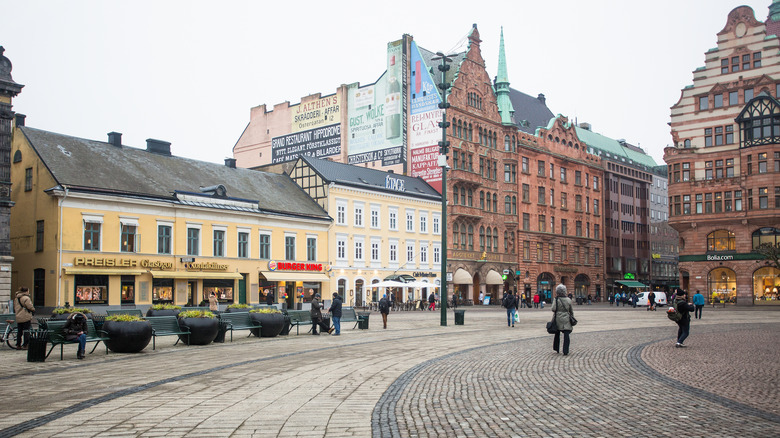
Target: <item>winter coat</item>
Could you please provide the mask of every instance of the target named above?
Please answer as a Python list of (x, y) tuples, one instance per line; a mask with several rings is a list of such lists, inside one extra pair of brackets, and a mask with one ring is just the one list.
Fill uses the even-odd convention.
[(329, 309), (329, 311), (333, 317), (341, 318), (342, 316), (342, 301), (339, 295), (333, 298), (333, 300)]
[(688, 304), (685, 297), (681, 296), (682, 297), (677, 297), (676, 302), (677, 311), (681, 314), (681, 318), (678, 324), (690, 324), (690, 312), (695, 311), (695, 307), (691, 304)]
[(540, 296), (541, 295), (537, 294), (533, 296), (533, 302), (537, 304), (540, 302)]
[(78, 333), (82, 332), (87, 335), (88, 331), (88, 327), (86, 317), (79, 323), (74, 319), (75, 315), (79, 314), (81, 313), (71, 313), (68, 317), (64, 326), (63, 327), (63, 333), (65, 334), (66, 340), (74, 340), (78, 338)]
[(215, 311), (219, 310), (219, 306), (218, 301), (215, 295), (210, 295), (209, 298), (209, 308), (211, 311)]
[(702, 294), (698, 293), (697, 293), (693, 295), (693, 304), (696, 305), (705, 305), (705, 300)]
[(573, 316), (572, 300), (567, 297), (556, 297), (553, 301), (552, 310), (555, 314), (558, 330), (562, 331), (567, 330), (571, 331), (573, 328), (570, 322), (570, 316)]
[(29, 291), (25, 292), (18, 291), (14, 300), (14, 305), (16, 314), (15, 319), (17, 323), (24, 323), (28, 322), (32, 320), (32, 316), (35, 309), (30, 298)]
[(310, 313), (312, 321), (320, 321), (322, 318), (321, 310), (321, 306), (319, 300), (316, 298), (314, 298), (311, 303), (311, 308)]
[(379, 302), (379, 307), (380, 313), (387, 314), (389, 314), (390, 308), (390, 304), (389, 300), (385, 297), (383, 297)]

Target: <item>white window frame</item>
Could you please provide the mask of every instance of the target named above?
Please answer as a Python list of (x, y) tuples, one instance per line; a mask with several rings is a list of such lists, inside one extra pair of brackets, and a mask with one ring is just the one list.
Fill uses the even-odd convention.
[(434, 242), (432, 246), (432, 261), (434, 268), (440, 268), (441, 266), (441, 246), (440, 242)]
[[(405, 267), (408, 269), (410, 269), (417, 266), (415, 262), (416, 244), (416, 240), (407, 239), (405, 249), (406, 260)], [(411, 258), (410, 256), (411, 253)]]
[(346, 200), (336, 199), (336, 225), (341, 225), (345, 226), (348, 225), (347, 220), (347, 213), (348, 201)]
[[(348, 255), (347, 243), (348, 241), (348, 234), (336, 233), (336, 264), (340, 266), (347, 266), (349, 258)], [(339, 246), (342, 245), (343, 254), (339, 254)]]
[[(273, 259), (273, 255), (272, 248), (273, 248), (272, 241), (272, 230), (259, 230), (258, 235), (258, 259), (263, 260), (269, 260)], [(268, 236), (268, 258), (263, 258), (261, 253), (262, 243), (262, 236)]]
[[(130, 217), (120, 216), (119, 240), (120, 248), (120, 252), (127, 253), (136, 253), (140, 252), (140, 238), (138, 217)], [(122, 251), (122, 228), (126, 225), (135, 227), (134, 237), (135, 241), (134, 242), (133, 251)]]
[(390, 207), (388, 210), (389, 224), (389, 228), (387, 228), (391, 231), (397, 231), (399, 230), (398, 223), (398, 216), (399, 208), (397, 207)]
[(426, 211), (420, 211), (419, 216), (419, 232), (422, 234), (427, 234), (428, 232), (428, 212)]
[(415, 223), (416, 211), (413, 209), (405, 209), (405, 216), (406, 232), (415, 232)]
[(353, 202), (353, 223), (355, 228), (361, 228), (365, 227), (365, 221), (364, 223), (365, 215), (365, 204), (362, 202)]
[(198, 236), (198, 246), (196, 254), (186, 254), (189, 256), (200, 256), (202, 253), (203, 240), (202, 225), (201, 223), (191, 223), (187, 222), (186, 225), (186, 229), (187, 231), (185, 237), (185, 252), (187, 252), (188, 243), (189, 239), (189, 229), (196, 229), (199, 231)]
[(388, 266), (392, 268), (398, 268), (399, 264), (398, 254), (399, 240), (397, 239), (388, 239)]
[(419, 262), (420, 268), (427, 269), (430, 267), (430, 260), (428, 256), (429, 242), (427, 241), (420, 241), (419, 256)]
[(365, 249), (366, 251), (365, 242), (365, 236), (354, 236), (353, 241), (353, 260), (355, 265), (357, 266), (357, 263), (365, 263)]
[(370, 204), (370, 229), (381, 229), (381, 206), (378, 204)]
[(433, 213), (432, 216), (432, 234), (436, 235), (440, 235), (441, 233), (441, 214), (439, 213)]
[(381, 267), (381, 261), (382, 257), (381, 248), (381, 237), (370, 237), (370, 257), (371, 267), (377, 268)]
[[(102, 252), (103, 240), (102, 235), (104, 234), (103, 225), (103, 214), (82, 214), (82, 233), (81, 244), (83, 250), (93, 252), (93, 251)], [(97, 250), (87, 250), (83, 248), (86, 229), (86, 223), (96, 223), (100, 225), (99, 240), (99, 244)]]
[[(173, 254), (174, 250), (174, 243), (175, 239), (174, 234), (174, 222), (170, 221), (156, 220), (156, 231), (155, 236), (157, 249), (156, 254), (167, 255)], [(171, 231), (170, 240), (170, 252), (166, 253), (161, 253), (159, 245), (159, 226), (165, 226), (170, 227)]]
[[(313, 261), (311, 262), (317, 261), (317, 253), (319, 249), (318, 235), (314, 234), (307, 233), (306, 236), (306, 261)], [(314, 243), (315, 249), (314, 253), (314, 258), (313, 260), (309, 260), (309, 239), (314, 239)]]
[[(297, 234), (292, 232), (285, 232), (284, 235), (283, 247), (284, 249), (284, 256), (283, 260), (290, 261), (297, 261), (297, 245), (298, 243), (297, 238)], [(293, 249), (294, 254), (292, 258), (287, 257), (287, 237), (292, 237), (294, 242)]]
[[(236, 233), (236, 257), (242, 259), (246, 258), (250, 258), (251, 252), (251, 228), (237, 228)], [(245, 233), (247, 236), (247, 246), (246, 257), (240, 257), (239, 255), (240, 241), (239, 237), (241, 233)]]
[[(227, 226), (225, 225), (212, 225), (212, 256), (222, 258), (226, 257), (227, 246), (227, 237), (228, 239)], [(216, 231), (222, 231), (223, 233), (224, 239), (222, 243), (223, 245), (222, 251), (222, 255), (218, 255), (214, 254), (216, 248), (214, 246), (214, 235)]]

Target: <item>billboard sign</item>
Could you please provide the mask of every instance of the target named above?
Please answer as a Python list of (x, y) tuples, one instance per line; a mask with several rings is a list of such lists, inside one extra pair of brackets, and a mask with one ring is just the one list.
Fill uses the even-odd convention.
[(337, 123), (332, 125), (317, 128), (273, 138), (272, 141), (272, 164), (287, 162), (296, 160), (300, 154), (301, 155), (319, 158), (341, 154), (341, 125)]
[(334, 124), (340, 122), (340, 104), (338, 95), (335, 94), (330, 96), (299, 104), (291, 108), (291, 132), (299, 132)]
[(422, 58), (414, 40), (411, 44), (411, 68), (412, 72), (410, 106), (409, 144), (411, 168), (409, 173), (413, 177), (420, 177), (441, 193), (442, 177), (442, 170), (438, 163), (439, 150), (438, 143), (441, 139), (441, 129), (437, 124), (442, 121), (443, 111), (437, 107), (441, 99), (425, 62)]
[(348, 139), (349, 151), (348, 162), (353, 165), (372, 161), (381, 160), (383, 167), (403, 163), (405, 159), (403, 127), (403, 117), (404, 107), (402, 94), (403, 76), (403, 49), (402, 40), (387, 44), (387, 70), (375, 84), (363, 88), (354, 83), (348, 89)]

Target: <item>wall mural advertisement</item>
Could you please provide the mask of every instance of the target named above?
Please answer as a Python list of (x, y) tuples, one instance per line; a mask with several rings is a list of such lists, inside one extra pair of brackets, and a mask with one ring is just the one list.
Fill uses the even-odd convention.
[(381, 160), (383, 166), (405, 163), (403, 118), (404, 108), (402, 93), (403, 77), (403, 47), (402, 40), (388, 43), (387, 54), (387, 71), (375, 84), (360, 88), (357, 83), (348, 87), (348, 112), (349, 126), (348, 137), (349, 153), (348, 160), (349, 164), (358, 164), (373, 161)]
[(438, 165), (439, 148), (438, 143), (441, 139), (441, 129), (437, 124), (442, 121), (443, 111), (437, 107), (441, 100), (438, 90), (426, 64), (420, 54), (416, 42), (411, 42), (411, 85), (409, 139), (410, 159), (411, 164), (410, 173), (411, 177), (420, 177), (441, 193), (442, 179), (442, 169)]
[(318, 158), (341, 154), (341, 143), (340, 104), (338, 95), (333, 95), (299, 104), (291, 108), (291, 134), (283, 136), (272, 138), (272, 164), (297, 160), (299, 155), (309, 156)]

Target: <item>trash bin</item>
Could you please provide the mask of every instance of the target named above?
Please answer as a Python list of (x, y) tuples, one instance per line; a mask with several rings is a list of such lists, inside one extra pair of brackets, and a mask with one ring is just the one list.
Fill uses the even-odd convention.
[(106, 315), (92, 315), (91, 318), (95, 327), (96, 330), (102, 330), (103, 325), (105, 322)]
[(46, 358), (47, 343), (49, 331), (45, 330), (29, 330), (29, 340), (27, 358), (27, 362), (44, 362)]
[(465, 308), (464, 310), (460, 310), (456, 309), (454, 312), (455, 325), (464, 325), (464, 320)]
[(220, 320), (218, 324), (218, 332), (216, 337), (213, 341), (213, 342), (218, 343), (224, 343), (225, 341), (226, 332), (228, 327), (228, 322), (226, 321)]
[(324, 315), (323, 314), (322, 319), (323, 324), (329, 328), (331, 327), (331, 317), (329, 316)]
[(370, 329), (369, 328), (369, 322), (370, 312), (358, 312), (358, 328), (364, 330)]

